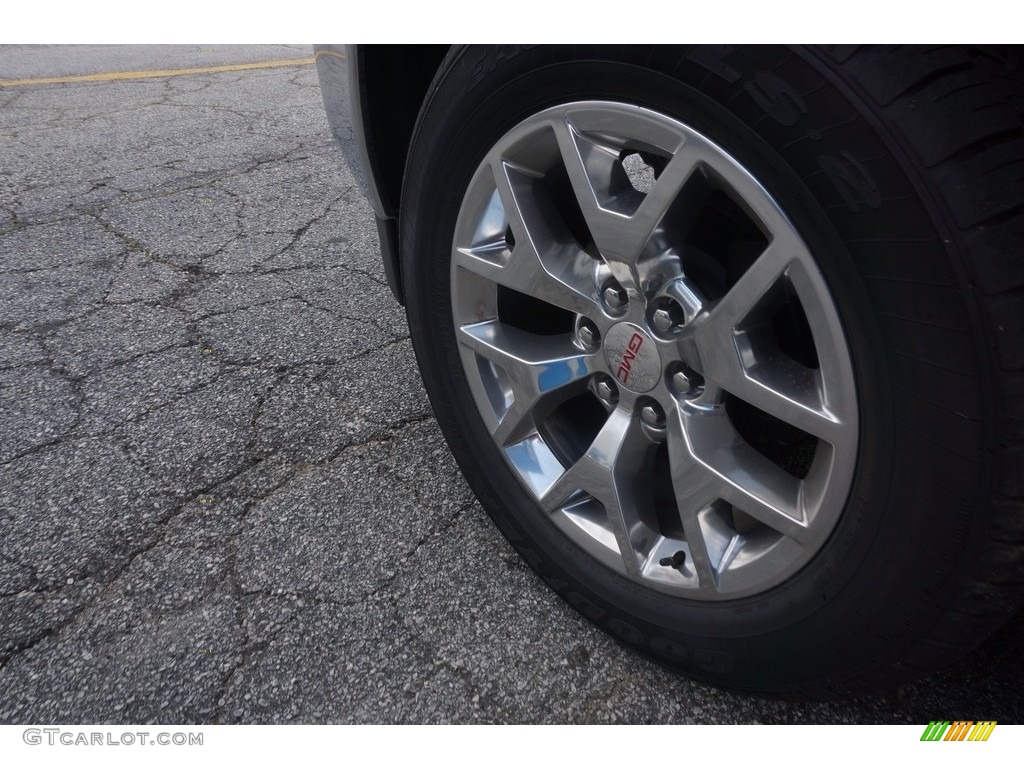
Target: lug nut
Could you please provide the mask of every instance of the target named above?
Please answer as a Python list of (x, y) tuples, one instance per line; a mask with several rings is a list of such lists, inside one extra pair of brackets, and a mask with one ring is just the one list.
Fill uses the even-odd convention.
[(649, 427), (656, 429), (662, 429), (665, 425), (665, 416), (663, 411), (659, 405), (651, 403), (642, 407), (640, 414), (641, 421)]
[(628, 301), (627, 295), (624, 289), (619, 286), (614, 284), (610, 284), (603, 290), (603, 297), (606, 305), (611, 309), (616, 312), (625, 307)]
[(684, 369), (674, 373), (671, 380), (673, 388), (678, 395), (683, 396), (690, 396), (698, 394), (703, 389), (704, 381), (702, 376), (698, 373), (689, 369)]
[(672, 385), (679, 394), (688, 394), (693, 391), (693, 382), (685, 371), (679, 371), (672, 375)]
[(685, 316), (681, 307), (673, 301), (666, 300), (652, 313), (652, 323), (656, 330), (664, 334), (672, 333), (680, 329), (685, 322)]
[(656, 329), (662, 332), (668, 332), (671, 328), (673, 324), (672, 319), (667, 309), (659, 309), (654, 312), (653, 321)]
[(596, 327), (588, 320), (581, 320), (578, 326), (577, 335), (578, 339), (583, 348), (589, 351), (597, 348), (599, 337), (599, 332)]
[(692, 389), (692, 384), (689, 378), (685, 372), (679, 371), (674, 374), (672, 378), (672, 383), (674, 388), (678, 394), (683, 395), (689, 394)]
[(602, 378), (596, 385), (595, 389), (599, 398), (607, 402), (613, 402), (617, 397), (617, 391), (615, 385), (608, 380)]

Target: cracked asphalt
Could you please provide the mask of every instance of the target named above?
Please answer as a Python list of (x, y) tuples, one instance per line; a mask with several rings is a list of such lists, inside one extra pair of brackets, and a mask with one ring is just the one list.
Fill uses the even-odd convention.
[[(435, 424), (414, 362), (404, 313), (385, 287), (372, 217), (329, 134), (312, 65), (143, 80), (0, 88), (0, 723), (546, 722), (767, 723), (924, 723), (937, 717), (1021, 722), (1024, 621), (1016, 619), (968, 659), (911, 686), (879, 696), (833, 703), (795, 703), (723, 692), (667, 673), (594, 629), (535, 578), (496, 531), (465, 485)], [(309, 47), (219, 48), (213, 63), (190, 46), (0, 51), (0, 77), (188, 66), (311, 56)]]

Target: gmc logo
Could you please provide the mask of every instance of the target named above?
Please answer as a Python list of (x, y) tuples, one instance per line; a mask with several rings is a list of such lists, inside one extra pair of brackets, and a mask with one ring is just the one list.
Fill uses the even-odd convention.
[(634, 333), (628, 342), (627, 349), (624, 354), (617, 371), (616, 377), (621, 383), (626, 384), (628, 380), (631, 370), (632, 362), (636, 357), (644, 341), (643, 337), (638, 333)]

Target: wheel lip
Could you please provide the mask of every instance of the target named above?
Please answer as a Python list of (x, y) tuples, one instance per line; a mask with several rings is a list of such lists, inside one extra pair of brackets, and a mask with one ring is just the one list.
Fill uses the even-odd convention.
[[(844, 343), (838, 353), (849, 388), (847, 413), (852, 415), (846, 425), (847, 442), (842, 448), (843, 469), (841, 503), (833, 504), (833, 511), (825, 515), (826, 523), (819, 526), (809, 553), (795, 554), (789, 545), (783, 546), (783, 557), (792, 564), (779, 571), (778, 578), (749, 587), (713, 594), (659, 578), (657, 573), (643, 575), (639, 582), (655, 591), (702, 601), (722, 601), (758, 595), (781, 584), (808, 563), (820, 550), (839, 521), (839, 515), (851, 491), (857, 461), (859, 420), (857, 391), (850, 350), (834, 300), (829, 293), (826, 308), (833, 315), (834, 325)], [(760, 222), (771, 222), (775, 235), (780, 227), (806, 250), (806, 246), (779, 205), (758, 180), (728, 152), (688, 125), (657, 111), (613, 100), (589, 100), (560, 104), (546, 108), (513, 126), (487, 153), (489, 158), (499, 146), (513, 146), (529, 135), (531, 123), (545, 116), (561, 113), (610, 109), (642, 116), (644, 120), (662, 121), (705, 148), (711, 148), (741, 175), (733, 177), (759, 192), (753, 201), (742, 198), (744, 204), (750, 203), (751, 215)], [(493, 428), (493, 412), (487, 410), (491, 402), (482, 381), (480, 368), (473, 363), (474, 353), (457, 341), (466, 379), (479, 413), (489, 430)], [(501, 445), (496, 445), (504, 460), (528, 495), (537, 503), (542, 488), (541, 475), (524, 473), (522, 465)], [(459, 315), (465, 316), (466, 302), (460, 299), (462, 291), (460, 270), (453, 261), (451, 268), (451, 297), (455, 332), (463, 325)], [(606, 312), (594, 316), (603, 332), (628, 322), (636, 315), (621, 316)], [(550, 467), (554, 456), (539, 456), (543, 439), (538, 436), (531, 448), (529, 462)], [(462, 201), (456, 221), (453, 251), (458, 250), (458, 232), (465, 219), (470, 196), (468, 191)], [(573, 543), (621, 573), (602, 553), (595, 552), (589, 541), (570, 536)], [(648, 561), (657, 561), (661, 555), (659, 542), (650, 549)], [(824, 277), (815, 266), (816, 276), (811, 277), (827, 292)], [(556, 514), (552, 519), (564, 532), (567, 528), (565, 519)], [(474, 174), (469, 191), (487, 163), (486, 157)], [(603, 348), (594, 359), (599, 371)], [(665, 541), (665, 546), (678, 547), (679, 541)], [(779, 544), (771, 549), (779, 552)], [(837, 496), (833, 488), (831, 497)]]

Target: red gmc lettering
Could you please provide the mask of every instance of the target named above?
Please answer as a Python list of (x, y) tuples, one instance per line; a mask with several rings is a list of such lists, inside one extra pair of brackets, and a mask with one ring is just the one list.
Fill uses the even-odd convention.
[(627, 344), (627, 349), (623, 356), (617, 371), (616, 377), (624, 384), (627, 382), (631, 369), (631, 364), (639, 351), (644, 341), (643, 337), (639, 333), (634, 333)]

